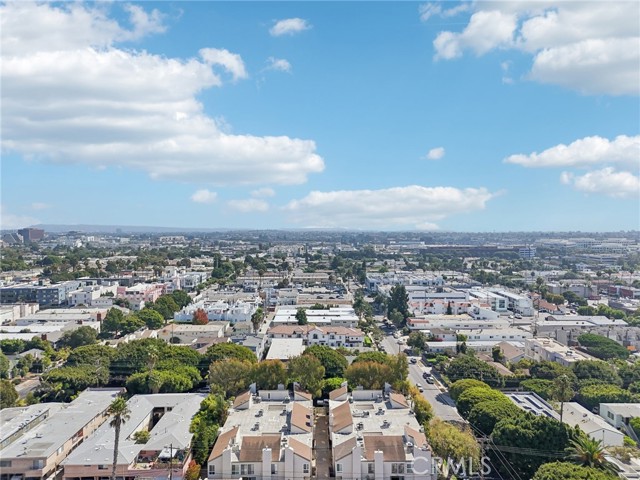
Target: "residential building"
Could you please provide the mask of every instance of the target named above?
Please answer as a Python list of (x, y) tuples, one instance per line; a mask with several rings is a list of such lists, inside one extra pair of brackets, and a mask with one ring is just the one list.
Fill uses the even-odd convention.
[(432, 452), (422, 428), (418, 423), (408, 401), (403, 395), (391, 392), (384, 395), (382, 391), (354, 390), (350, 398), (343, 388), (331, 393), (329, 403), (329, 425), (335, 478), (347, 480), (381, 480), (391, 479), (418, 480), (435, 480)]
[[(18, 414), (19, 424), (15, 417), (5, 425), (3, 411), (2, 446), (0, 452), (0, 480), (51, 479), (60, 474), (61, 465), (67, 456), (107, 420), (109, 406), (122, 389), (88, 389), (81, 393), (75, 400), (68, 404), (55, 404), (48, 408), (46, 403)], [(108, 476), (102, 473), (102, 477)]]
[(364, 334), (360, 329), (340, 326), (318, 326), (310, 323), (305, 325), (279, 325), (271, 327), (267, 331), (268, 343), (272, 342), (272, 339), (291, 339), (296, 338), (303, 339), (304, 345), (327, 345), (333, 347), (343, 346), (349, 348), (358, 348), (363, 346), (364, 342)]
[(301, 356), (306, 348), (303, 338), (275, 338), (270, 340), (266, 360), (276, 360), (286, 361), (294, 357)]
[[(341, 306), (339, 307), (331, 307), (327, 309), (314, 309), (306, 308), (305, 311), (308, 324), (314, 324), (318, 326), (339, 326), (352, 328), (357, 326), (359, 319), (352, 306)], [(272, 321), (272, 325), (293, 325), (298, 324), (297, 315), (298, 307), (282, 306), (277, 309)]]
[(507, 328), (511, 325), (507, 319), (499, 318), (482, 320), (480, 319), (475, 319), (469, 315), (466, 314), (462, 315), (425, 315), (417, 317), (412, 317), (407, 320), (407, 327), (412, 330), (430, 330), (437, 328), (456, 330), (475, 330), (483, 328), (487, 328), (500, 329)]
[(311, 478), (314, 460), (312, 452), (313, 442), (314, 418), (312, 403), (308, 396), (293, 394), (286, 390), (261, 390), (258, 396), (247, 392), (236, 397), (225, 424), (221, 429), (208, 461), (208, 479), (213, 480), (251, 479), (260, 480), (302, 480)]
[[(127, 403), (130, 411), (129, 419), (121, 426), (116, 472), (117, 478), (132, 480), (163, 479), (182, 480), (190, 462), (193, 434), (189, 430), (191, 419), (198, 411), (205, 394), (189, 393), (172, 393), (170, 394), (136, 395), (129, 399)], [(115, 443), (115, 430), (107, 422), (70, 455), (64, 462), (63, 480), (103, 480), (111, 474)], [(150, 433), (148, 442), (138, 443), (134, 437), (136, 433), (146, 430)]]
[(618, 429), (622, 429), (628, 427), (631, 419), (638, 417), (640, 417), (640, 403), (601, 403), (599, 407), (599, 415), (610, 425)]
[(174, 314), (174, 320), (178, 322), (191, 322), (196, 309), (206, 311), (207, 317), (210, 321), (225, 321), (233, 324), (238, 323), (250, 323), (251, 318), (261, 303), (259, 297), (254, 297), (253, 301), (246, 301), (240, 300), (228, 302), (219, 300), (212, 302), (205, 300), (201, 300), (190, 304)]
[(196, 342), (201, 342), (207, 339), (218, 338), (224, 337), (226, 331), (229, 326), (228, 322), (211, 322), (204, 325), (182, 324), (170, 324), (158, 330), (157, 338), (161, 339), (168, 343), (186, 345), (190, 345)]
[(243, 334), (241, 335), (237, 335), (230, 337), (231, 341), (235, 344), (244, 346), (248, 348), (253, 351), (259, 361), (262, 359), (266, 345), (267, 336), (263, 334)]
[(25, 316), (35, 313), (39, 310), (39, 304), (35, 303), (21, 303), (19, 304), (14, 304), (0, 305), (0, 325), (6, 325), (12, 323)]
[(521, 342), (528, 338), (532, 338), (532, 333), (516, 328), (495, 329), (489, 328), (484, 329), (468, 330), (462, 330), (458, 332), (464, 334), (467, 338), (467, 345), (472, 346), (474, 342), (495, 340), (504, 341), (516, 341)]
[(23, 303), (37, 303), (41, 306), (51, 306), (66, 305), (68, 294), (79, 287), (80, 282), (76, 281), (67, 281), (56, 284), (40, 285), (29, 283), (16, 284), (11, 286), (0, 287), (0, 303), (6, 304)]
[(118, 288), (118, 284), (115, 282), (111, 283), (105, 282), (104, 284), (96, 285), (90, 285), (82, 287), (69, 293), (68, 304), (73, 307), (78, 305), (89, 306), (96, 306), (96, 303), (103, 303), (98, 300), (108, 298), (111, 303), (112, 298), (116, 296)]
[(625, 434), (608, 423), (605, 419), (598, 415), (589, 411), (576, 402), (564, 402), (563, 422), (572, 427), (577, 427), (594, 440), (598, 440), (602, 441), (604, 447), (621, 446), (624, 444), (624, 438)]
[(525, 356), (536, 361), (549, 361), (559, 363), (565, 366), (570, 366), (577, 361), (586, 360), (592, 360), (592, 357), (582, 352), (573, 349), (554, 340), (547, 338), (530, 338), (525, 340)]

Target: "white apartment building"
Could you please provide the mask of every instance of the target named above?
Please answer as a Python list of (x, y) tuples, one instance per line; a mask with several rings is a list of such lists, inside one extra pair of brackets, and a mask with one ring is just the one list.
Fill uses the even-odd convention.
[(0, 325), (7, 325), (23, 317), (36, 313), (40, 308), (38, 303), (21, 303), (19, 304), (12, 304), (0, 305)]
[(390, 479), (419, 480), (435, 480), (432, 452), (426, 438), (411, 409), (410, 403), (402, 394), (390, 393), (384, 396), (382, 391), (354, 391), (350, 399), (342, 387), (330, 395), (329, 406), (329, 428), (331, 440), (335, 478), (347, 480), (385, 480)]
[(247, 392), (236, 397), (225, 424), (221, 429), (208, 461), (208, 479), (213, 480), (253, 479), (258, 480), (303, 480), (310, 479), (314, 461), (312, 452), (314, 420), (313, 407), (310, 396), (296, 392), (292, 395), (286, 390), (259, 391), (259, 397)]
[(481, 341), (490, 341), (494, 340), (501, 341), (513, 341), (520, 342), (533, 337), (532, 333), (516, 328), (497, 329), (487, 328), (485, 329), (470, 330), (458, 331), (467, 337), (467, 345), (472, 347), (474, 342)]
[(592, 360), (594, 358), (582, 352), (570, 348), (554, 340), (547, 338), (530, 338), (525, 340), (525, 356), (536, 361), (549, 361), (559, 363), (565, 366), (570, 366), (577, 361), (588, 360)]
[(508, 291), (503, 290), (499, 290), (494, 292), (507, 299), (507, 308), (512, 311), (521, 315), (530, 316), (534, 314), (533, 303), (532, 299), (527, 296), (513, 293)]
[(220, 300), (211, 302), (206, 300), (202, 300), (188, 305), (178, 312), (174, 313), (174, 320), (178, 322), (191, 322), (195, 311), (200, 309), (205, 311), (210, 321), (226, 321), (233, 324), (237, 323), (250, 322), (252, 316), (256, 311), (259, 305), (259, 298), (255, 297), (254, 301), (244, 301), (240, 300), (228, 302)]
[(575, 402), (564, 402), (563, 423), (573, 427), (577, 427), (594, 440), (598, 440), (602, 441), (604, 447), (617, 446), (622, 446), (624, 442), (624, 438), (625, 434), (609, 424), (600, 416), (591, 412)]
[(364, 334), (360, 329), (338, 326), (317, 326), (313, 324), (305, 325), (279, 325), (271, 327), (267, 332), (268, 341), (270, 344), (272, 339), (303, 339), (303, 344), (307, 346), (318, 345), (325, 345), (333, 347), (343, 346), (349, 348), (358, 348), (363, 346), (364, 340)]
[[(306, 308), (305, 311), (308, 324), (314, 324), (318, 326), (339, 326), (352, 328), (357, 326), (359, 319), (352, 306), (341, 306), (339, 307), (332, 307), (328, 309), (314, 309)], [(296, 316), (298, 307), (284, 306), (280, 306), (276, 311), (271, 325), (290, 325), (299, 324)]]
[(601, 403), (599, 406), (599, 415), (610, 425), (618, 429), (623, 429), (629, 426), (629, 423), (633, 418), (640, 417), (640, 403)]
[(226, 331), (229, 326), (228, 322), (217, 322), (204, 325), (180, 324), (170, 324), (158, 330), (157, 334), (157, 338), (161, 339), (168, 343), (186, 345), (190, 345), (197, 341), (201, 342), (210, 339), (215, 339), (224, 337)]
[(426, 315), (418, 317), (412, 317), (407, 320), (408, 329), (415, 330), (447, 329), (456, 330), (475, 330), (483, 328), (492, 328), (496, 329), (507, 328), (510, 326), (509, 320), (500, 318), (482, 320), (480, 319), (475, 319), (468, 315)]
[(488, 304), (493, 311), (498, 312), (507, 312), (509, 304), (507, 299), (503, 296), (495, 292), (483, 289), (473, 288), (467, 291), (470, 298), (475, 299), (483, 303)]
[(89, 285), (69, 293), (68, 302), (70, 306), (74, 307), (79, 305), (90, 306), (95, 306), (96, 302), (102, 298), (108, 299), (111, 303), (111, 297), (115, 297), (117, 293), (118, 284), (114, 282), (113, 284)]

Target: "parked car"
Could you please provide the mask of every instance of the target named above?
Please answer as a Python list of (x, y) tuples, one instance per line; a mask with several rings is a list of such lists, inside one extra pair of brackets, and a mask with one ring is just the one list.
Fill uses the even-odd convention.
[(433, 377), (429, 376), (425, 378), (425, 381), (429, 384), (434, 384), (434, 380)]
[(417, 363), (417, 359), (414, 357), (413, 356), (410, 360), (410, 363), (415, 364)]

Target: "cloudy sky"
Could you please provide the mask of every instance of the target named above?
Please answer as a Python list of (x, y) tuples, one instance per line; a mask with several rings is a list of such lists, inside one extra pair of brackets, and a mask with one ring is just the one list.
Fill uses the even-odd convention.
[(640, 229), (640, 2), (623, 2), (348, 2), (239, 2), (45, 3), (7, 2), (0, 6), (1, 56), (2, 229), (40, 223), (145, 225), (181, 227), (298, 228), (314, 227), (389, 230), (505, 231), (510, 230), (617, 230)]

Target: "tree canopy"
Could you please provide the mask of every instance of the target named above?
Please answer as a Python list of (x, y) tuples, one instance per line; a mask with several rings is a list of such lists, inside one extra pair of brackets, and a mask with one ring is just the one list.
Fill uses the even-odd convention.
[(614, 340), (608, 338), (600, 335), (588, 333), (584, 333), (578, 337), (578, 341), (581, 347), (589, 354), (603, 360), (616, 359), (627, 359), (629, 356), (629, 351), (624, 347)]
[(253, 351), (244, 346), (231, 343), (219, 343), (208, 348), (205, 357), (211, 362), (224, 360), (233, 358), (241, 360), (245, 360), (251, 363), (257, 363), (257, 358)]
[(303, 353), (303, 355), (312, 355), (319, 359), (325, 370), (325, 378), (340, 377), (344, 377), (344, 373), (348, 366), (348, 362), (345, 356), (328, 346), (322, 345), (312, 345), (314, 346), (307, 347)]
[(559, 461), (542, 464), (531, 480), (615, 480), (619, 477), (594, 468), (582, 466), (567, 462), (562, 462)]
[(446, 376), (454, 382), (461, 379), (474, 379), (479, 380), (493, 387), (497, 387), (502, 385), (503, 379), (495, 367), (471, 355), (463, 354), (452, 360), (446, 369)]

